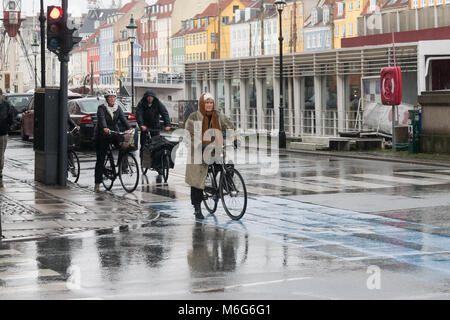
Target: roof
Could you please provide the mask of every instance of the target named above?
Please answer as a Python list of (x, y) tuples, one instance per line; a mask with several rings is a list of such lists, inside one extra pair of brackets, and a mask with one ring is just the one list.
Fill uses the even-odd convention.
[[(409, 0), (380, 0), (380, 1), (376, 7), (381, 9), (381, 11), (388, 10), (392, 10), (404, 8), (409, 8)], [(363, 12), (362, 10), (361, 15), (369, 15), (373, 13), (374, 12), (370, 10), (370, 2), (368, 2), (365, 6)]]
[[(212, 3), (199, 15), (195, 16), (198, 18), (211, 16), (214, 17), (218, 15), (219, 9), (218, 4), (216, 3)], [(234, 0), (225, 0), (220, 3), (220, 9), (223, 10), (230, 5), (233, 1)], [(249, 7), (253, 5), (255, 1), (249, 0), (240, 0), (240, 1), (245, 7)]]
[[(310, 11), (309, 15), (304, 20), (304, 27), (313, 27), (318, 26), (321, 22), (322, 24), (322, 18), (321, 20), (319, 15), (318, 19), (317, 24), (313, 25), (311, 23), (311, 12)], [(316, 5), (311, 8), (311, 11), (313, 10), (313, 9), (317, 8), (321, 9), (323, 7), (333, 3), (334, 0), (318, 0)]]
[(107, 17), (112, 15), (116, 13), (118, 9), (91, 9), (88, 13), (86, 19), (84, 19), (81, 26), (79, 30), (79, 33), (93, 33), (96, 31), (95, 24), (96, 21), (102, 21), (106, 20)]
[(90, 36), (87, 40), (87, 43), (85, 48), (83, 49), (87, 50), (94, 47), (99, 47), (100, 44), (98, 40), (96, 43), (93, 41), (94, 39), (99, 37), (99, 30), (98, 30)]
[(118, 12), (119, 14), (123, 14), (128, 13), (137, 3), (138, 5), (139, 0), (135, 0), (133, 1), (128, 3), (123, 6)]

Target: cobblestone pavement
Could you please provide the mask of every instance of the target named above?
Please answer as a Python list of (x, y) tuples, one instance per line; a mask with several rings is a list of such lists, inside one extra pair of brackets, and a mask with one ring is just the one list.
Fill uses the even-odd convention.
[[(134, 201), (119, 195), (104, 192), (100, 194), (93, 193), (91, 189), (68, 183), (68, 187), (46, 186), (34, 181), (34, 167), (33, 154), (30, 148), (23, 148), (23, 144), (13, 141), (8, 146), (9, 157), (7, 156), (4, 171), (4, 178), (0, 185), (0, 206), (4, 241), (29, 239), (52, 236), (59, 236), (77, 232), (92, 230), (115, 228), (136, 228), (144, 226), (157, 217), (158, 215), (154, 210), (142, 207)], [(10, 156), (14, 154), (14, 159)]]

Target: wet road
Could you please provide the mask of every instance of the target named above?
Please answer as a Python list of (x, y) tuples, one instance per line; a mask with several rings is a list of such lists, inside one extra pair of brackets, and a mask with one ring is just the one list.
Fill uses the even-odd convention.
[[(195, 222), (189, 200), (189, 189), (184, 183), (184, 166), (177, 164), (169, 179), (169, 185), (156, 184), (154, 172), (130, 197), (142, 205), (162, 212), (161, 217), (147, 228), (118, 232), (108, 231), (84, 233), (74, 236), (36, 241), (3, 244), (0, 249), (0, 299), (28, 298), (51, 299), (277, 299), (379, 299), (450, 298), (450, 169), (375, 161), (280, 154), (256, 162), (236, 165), (246, 180), (250, 194), (247, 213), (240, 222), (230, 221), (219, 204), (218, 212), (201, 222)], [(85, 151), (82, 155), (82, 176), (80, 183), (92, 188), (94, 155)], [(10, 158), (17, 152), (24, 163), (31, 154), (25, 147), (10, 152)], [(120, 185), (112, 190), (121, 194)], [(11, 143), (21, 145), (21, 141), (15, 140)]]

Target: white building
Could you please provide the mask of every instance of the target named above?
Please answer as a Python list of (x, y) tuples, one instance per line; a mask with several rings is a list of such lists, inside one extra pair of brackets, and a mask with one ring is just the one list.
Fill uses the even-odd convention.
[[(261, 20), (259, 12), (259, 9), (251, 8), (247, 8), (243, 10), (236, 10), (235, 15), (235, 22), (230, 25), (230, 57), (232, 58), (254, 56), (262, 55), (261, 44)], [(277, 12), (271, 8), (267, 8), (264, 17), (264, 55), (272, 55), (276, 54), (278, 44), (277, 27)]]

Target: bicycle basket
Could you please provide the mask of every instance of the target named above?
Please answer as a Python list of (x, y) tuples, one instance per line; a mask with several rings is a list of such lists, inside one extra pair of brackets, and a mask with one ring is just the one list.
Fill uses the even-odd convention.
[(124, 137), (123, 135), (123, 140), (120, 144), (121, 149), (124, 150), (134, 149), (136, 147), (135, 144), (134, 134), (135, 134), (134, 130), (130, 132), (125, 132)]

